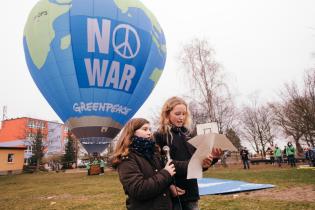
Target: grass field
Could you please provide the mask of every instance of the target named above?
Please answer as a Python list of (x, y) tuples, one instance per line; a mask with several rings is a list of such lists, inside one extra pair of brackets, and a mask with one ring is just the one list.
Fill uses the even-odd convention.
[[(106, 209), (110, 210), (121, 209), (125, 209), (125, 196), (115, 171), (107, 171), (104, 176), (88, 176), (84, 173), (53, 173), (41, 172), (34, 174), (26, 174), (11, 176), (0, 176), (0, 187), (1, 191), (0, 200), (0, 209), (88, 209)], [(235, 166), (225, 169), (218, 167), (212, 168), (205, 173), (203, 177), (208, 177), (239, 180), (257, 183), (265, 183), (277, 185), (272, 189), (225, 195), (205, 196), (201, 196), (200, 209), (238, 209), (242, 210), (263, 209), (269, 210), (288, 209), (296, 210), (307, 209), (315, 209), (315, 170), (303, 170), (287, 168), (279, 169), (272, 166), (263, 164), (258, 166), (253, 166), (251, 170), (242, 170), (239, 166)]]

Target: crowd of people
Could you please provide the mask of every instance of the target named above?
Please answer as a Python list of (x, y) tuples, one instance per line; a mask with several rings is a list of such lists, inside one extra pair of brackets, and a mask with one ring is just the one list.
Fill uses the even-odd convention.
[(283, 151), (277, 144), (275, 145), (271, 144), (270, 147), (267, 148), (266, 153), (266, 159), (271, 161), (269, 162), (274, 165), (276, 162), (278, 166), (281, 167), (283, 162), (286, 162), (292, 167), (296, 167), (296, 157), (295, 159), (296, 154), (296, 150), (292, 143), (293, 142), (288, 142), (286, 146), (285, 145)]
[[(286, 162), (286, 163), (292, 167), (296, 167), (296, 149), (293, 145), (292, 142), (289, 141), (283, 150), (276, 144), (275, 145), (271, 144), (270, 145), (267, 149), (265, 153), (265, 157), (264, 159), (273, 165), (277, 164), (280, 167), (282, 167), (282, 164)], [(240, 151), (240, 155), (243, 163), (244, 169), (248, 169), (251, 167), (249, 166), (250, 160), (250, 155), (246, 147), (243, 147)]]

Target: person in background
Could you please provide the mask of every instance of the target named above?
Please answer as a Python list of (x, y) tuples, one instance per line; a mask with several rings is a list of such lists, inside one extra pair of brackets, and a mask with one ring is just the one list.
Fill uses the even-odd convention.
[[(195, 210), (199, 209), (198, 204), (198, 200), (200, 199), (199, 194), (197, 179), (187, 179), (187, 172), (188, 164), (196, 148), (187, 142), (191, 138), (189, 129), (190, 123), (190, 116), (187, 104), (181, 97), (171, 97), (163, 105), (160, 117), (160, 121), (158, 131), (154, 133), (155, 139), (160, 148), (167, 146), (170, 148), (170, 156), (176, 168), (176, 172), (174, 184), (177, 192), (185, 192), (184, 194), (177, 196), (173, 200), (174, 210), (182, 209), (183, 210)], [(204, 170), (208, 169), (211, 165), (213, 156), (220, 157), (223, 152), (218, 150), (213, 152), (209, 151), (208, 157), (203, 160), (203, 166)]]
[(285, 145), (282, 153), (283, 157), (283, 162), (287, 162), (288, 165), (289, 163), (288, 162), (287, 153), (286, 155), (287, 146)]
[(289, 141), (287, 145), (286, 151), (287, 159), (288, 157), (288, 162), (291, 166), (292, 167), (296, 167), (295, 158), (295, 152), (296, 152), (294, 147), (290, 141)]
[(92, 159), (90, 157), (86, 164), (86, 168), (89, 176), (90, 175), (92, 174), (90, 172), (91, 170)]
[(273, 166), (275, 163), (275, 153), (274, 155), (275, 147), (275, 146), (272, 142), (270, 145), (270, 161)]
[(146, 119), (140, 118), (134, 118), (125, 125), (117, 143), (112, 158), (113, 167), (117, 168), (120, 181), (127, 196), (126, 201), (126, 206), (128, 210), (167, 210), (172, 209), (172, 203), (170, 191), (170, 188), (175, 171), (174, 163), (167, 162), (164, 168), (162, 162), (159, 152), (152, 138), (151, 128), (149, 123)]
[(92, 164), (95, 165), (99, 165), (99, 159), (96, 155), (94, 158), (93, 156), (93, 160)]
[(269, 151), (271, 151), (270, 147), (268, 147), (265, 154), (265, 159), (269, 162), (271, 163), (271, 152)]
[(277, 144), (276, 143), (274, 153), (276, 161), (277, 162), (279, 167), (281, 167), (282, 159), (282, 152), (280, 148), (279, 148)]
[(241, 151), (240, 150), (240, 155), (243, 163), (244, 169), (250, 169), (249, 162), (249, 153), (246, 147), (243, 147)]
[(100, 165), (100, 169), (101, 171), (100, 175), (104, 175), (105, 162), (104, 161), (101, 157), (99, 161)]

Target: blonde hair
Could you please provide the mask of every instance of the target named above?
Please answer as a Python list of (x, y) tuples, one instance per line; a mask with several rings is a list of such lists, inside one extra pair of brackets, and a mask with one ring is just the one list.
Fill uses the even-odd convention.
[(186, 115), (184, 123), (184, 127), (189, 128), (191, 120), (190, 119), (190, 114), (187, 103), (182, 98), (174, 96), (174, 97), (169, 98), (164, 104), (162, 108), (162, 111), (160, 117), (159, 125), (159, 129), (157, 130), (163, 134), (168, 134), (170, 133), (171, 123), (169, 119), (170, 113), (174, 108), (176, 106), (182, 104), (186, 106), (187, 115)]
[(135, 131), (141, 128), (144, 124), (148, 124), (150, 122), (149, 121), (143, 118), (135, 118), (130, 120), (125, 124), (125, 125), (119, 138), (115, 148), (112, 156), (111, 159), (113, 166), (117, 166), (121, 161), (121, 157), (129, 154), (129, 146), (131, 143), (131, 137), (134, 136)]

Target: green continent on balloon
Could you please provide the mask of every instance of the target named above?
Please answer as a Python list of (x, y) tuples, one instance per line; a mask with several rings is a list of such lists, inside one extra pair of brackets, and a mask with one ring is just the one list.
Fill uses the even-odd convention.
[(148, 17), (156, 30), (160, 33), (162, 32), (162, 29), (157, 20), (154, 16), (140, 1), (136, 0), (128, 0), (130, 1), (122, 0), (114, 0), (114, 1), (117, 6), (122, 12), (122, 13), (126, 13), (130, 7), (137, 8), (144, 11), (144, 12)]
[(60, 46), (61, 50), (65, 50), (65, 49), (69, 48), (69, 47), (71, 44), (71, 35), (69, 35), (71, 34), (67, 35), (61, 38), (61, 42)]
[(42, 0), (36, 4), (36, 5), (32, 10), (29, 16), (24, 30), (24, 34), (28, 48), (29, 52), (33, 62), (38, 69), (41, 69), (45, 63), (47, 57), (50, 50), (50, 45), (55, 36), (55, 32), (53, 26), (53, 22), (60, 16), (65, 13), (69, 11), (71, 5), (59, 5), (51, 3), (47, 0)]
[(155, 87), (163, 71), (162, 69), (155, 68), (152, 73), (150, 77), (151, 80), (154, 81), (155, 84), (154, 85)]
[[(130, 1), (122, 0), (114, 0), (115, 3), (122, 13), (126, 13), (130, 7), (137, 8), (143, 11), (145, 11), (144, 12), (151, 22), (154, 28), (160, 33), (162, 33), (163, 32), (161, 27), (154, 15), (139, 1), (137, 0), (128, 0)], [(161, 53), (165, 54), (166, 53), (166, 49), (165, 52), (157, 40), (158, 39), (158, 35), (154, 33), (152, 33), (152, 39), (153, 41), (157, 46)]]

